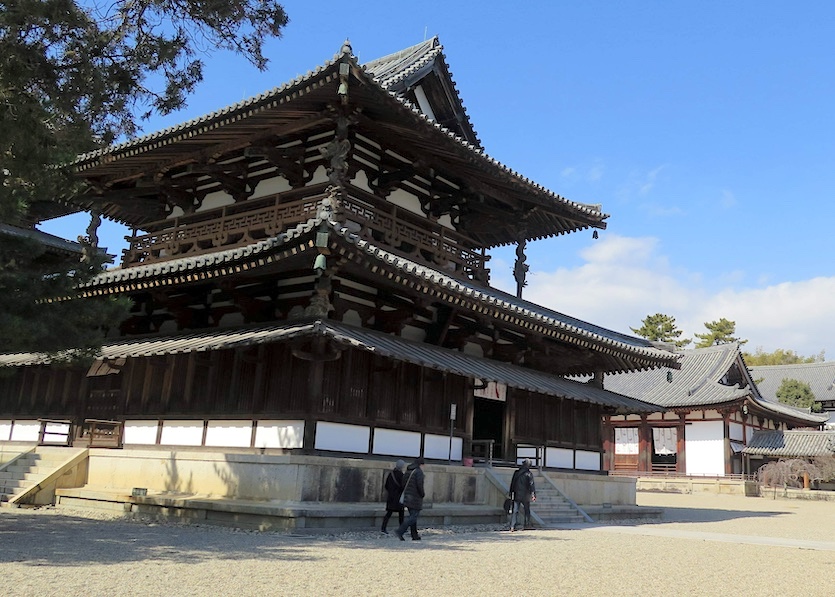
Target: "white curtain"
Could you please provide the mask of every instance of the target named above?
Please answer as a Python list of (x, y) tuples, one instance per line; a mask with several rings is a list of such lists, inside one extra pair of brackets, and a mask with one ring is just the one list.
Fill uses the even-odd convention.
[(677, 429), (673, 427), (667, 427), (659, 428), (657, 427), (652, 429), (653, 433), (654, 449), (656, 454), (663, 455), (672, 455), (677, 453)]
[(638, 428), (615, 428), (615, 454), (638, 454), (639, 452)]

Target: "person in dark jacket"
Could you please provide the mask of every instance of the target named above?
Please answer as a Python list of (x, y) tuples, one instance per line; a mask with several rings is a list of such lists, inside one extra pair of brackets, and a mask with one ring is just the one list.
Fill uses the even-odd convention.
[(510, 520), (510, 531), (512, 532), (516, 530), (519, 513), (520, 508), (524, 507), (524, 528), (530, 528), (531, 524), (531, 501), (536, 501), (534, 477), (532, 472), (530, 471), (531, 461), (525, 458), (520, 468), (513, 475), (510, 486), (511, 498), (513, 501), (513, 508)]
[(399, 524), (403, 525), (404, 519), (404, 505), (400, 503), (400, 499), (403, 489), (404, 476), (403, 469), (406, 463), (402, 460), (397, 460), (393, 469), (388, 474), (386, 478), (384, 487), (387, 492), (386, 509), (386, 513), (383, 519), (381, 529), (382, 533), (388, 534), (387, 525), (394, 511), (398, 513)]
[(423, 467), (425, 463), (423, 458), (419, 458), (409, 465), (404, 476), (403, 504), (408, 510), (408, 516), (395, 532), (395, 534), (401, 541), (405, 541), (404, 534), (407, 529), (411, 529), (411, 536), (412, 540), (420, 540), (421, 538), (417, 531), (417, 519), (423, 507), (423, 499), (425, 495), (424, 488), (424, 476)]

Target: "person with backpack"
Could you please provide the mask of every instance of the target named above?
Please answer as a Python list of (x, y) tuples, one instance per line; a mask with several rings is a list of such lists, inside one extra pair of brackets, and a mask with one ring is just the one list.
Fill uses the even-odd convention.
[(520, 514), (520, 508), (524, 508), (524, 529), (531, 528), (531, 501), (536, 501), (534, 476), (530, 469), (531, 463), (530, 459), (524, 459), (519, 469), (514, 472), (510, 485), (510, 496), (513, 502), (513, 507), (510, 522), (510, 532), (516, 531), (518, 518)]
[(386, 513), (382, 521), (381, 532), (388, 535), (387, 525), (394, 512), (398, 513), (399, 522), (402, 526), (404, 519), (404, 505), (399, 501), (403, 490), (404, 475), (403, 470), (405, 463), (402, 459), (398, 459), (395, 464), (394, 468), (388, 474), (385, 481), (384, 487), (387, 493), (386, 506)]

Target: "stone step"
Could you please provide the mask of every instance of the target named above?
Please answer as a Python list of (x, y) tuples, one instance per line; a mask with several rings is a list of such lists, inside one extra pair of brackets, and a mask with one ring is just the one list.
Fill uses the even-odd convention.
[(19, 491), (20, 489), (32, 486), (34, 483), (29, 481), (17, 480), (11, 480), (7, 479), (5, 480), (0, 480), (0, 492), (10, 493)]
[(45, 478), (47, 475), (43, 473), (19, 472), (12, 472), (2, 471), (0, 474), (0, 482), (3, 480), (17, 480), (21, 479), (35, 481), (39, 481)]

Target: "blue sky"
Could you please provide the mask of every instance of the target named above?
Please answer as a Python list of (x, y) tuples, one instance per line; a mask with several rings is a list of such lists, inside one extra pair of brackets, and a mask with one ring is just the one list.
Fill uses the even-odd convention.
[[(361, 61), (368, 61), (438, 35), (463, 102), (487, 153), (526, 176), (573, 201), (601, 204), (611, 218), (597, 241), (587, 232), (536, 242), (529, 246), (531, 273), (524, 297), (559, 311), (626, 333), (651, 312), (671, 314), (688, 337), (704, 331), (703, 323), (723, 317), (736, 321), (738, 336), (749, 339), (746, 349), (792, 349), (804, 355), (835, 351), (835, 269), (829, 225), (835, 221), (835, 5), (829, 2), (713, 1), (647, 2), (436, 2), (404, 3), (369, 1), (355, 4), (290, 0), (283, 3), (291, 19), (282, 39), (268, 42), (269, 69), (262, 74), (240, 57), (212, 53), (203, 83), (182, 112), (146, 122), (144, 130), (149, 133), (213, 111), (279, 85), (331, 59), (347, 36)], [(491, 263), (493, 284), (513, 292), (512, 249), (494, 251)], [(40, 228), (72, 239), (82, 233), (87, 221), (76, 217), (44, 224)], [(99, 239), (113, 254), (122, 251), (124, 230), (107, 225)]]

